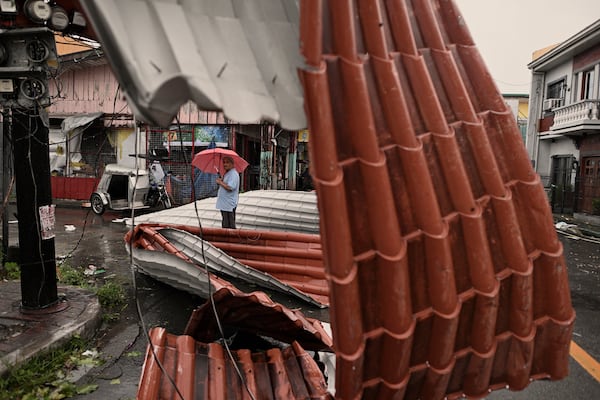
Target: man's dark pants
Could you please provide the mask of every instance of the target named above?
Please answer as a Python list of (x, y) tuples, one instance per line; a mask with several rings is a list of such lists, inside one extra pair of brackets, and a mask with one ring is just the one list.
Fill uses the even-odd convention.
[(235, 220), (235, 216), (236, 208), (235, 208), (230, 212), (221, 210), (222, 220), (222, 228), (227, 228), (236, 229)]

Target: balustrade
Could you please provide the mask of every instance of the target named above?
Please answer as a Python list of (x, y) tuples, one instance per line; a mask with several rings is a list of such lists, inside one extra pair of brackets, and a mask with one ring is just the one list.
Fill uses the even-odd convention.
[(554, 109), (554, 123), (550, 129), (555, 130), (587, 123), (592, 121), (599, 122), (600, 106), (600, 100), (584, 100), (579, 102)]

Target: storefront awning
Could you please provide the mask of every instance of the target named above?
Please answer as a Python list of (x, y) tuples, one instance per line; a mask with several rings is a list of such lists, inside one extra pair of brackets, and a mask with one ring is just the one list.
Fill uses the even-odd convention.
[(67, 133), (75, 129), (80, 127), (84, 127), (103, 115), (103, 112), (95, 112), (97, 113), (80, 114), (72, 116), (65, 118), (61, 124), (61, 129), (63, 133)]

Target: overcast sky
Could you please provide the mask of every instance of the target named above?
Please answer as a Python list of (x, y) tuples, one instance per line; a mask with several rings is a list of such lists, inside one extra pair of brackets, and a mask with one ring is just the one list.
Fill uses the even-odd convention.
[(455, 0), (466, 21), (468, 28), (496, 83), (502, 93), (521, 94), (529, 94), (530, 84), (530, 71), (527, 67), (534, 51), (566, 40), (600, 18), (600, 0)]

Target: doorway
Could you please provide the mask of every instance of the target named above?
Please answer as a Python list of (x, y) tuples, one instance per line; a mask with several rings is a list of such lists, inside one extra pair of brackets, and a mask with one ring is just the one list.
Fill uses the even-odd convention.
[(592, 157), (588, 157), (582, 158), (582, 164), (581, 171), (582, 175), (581, 180), (582, 183), (581, 188), (581, 211), (589, 214), (593, 214), (597, 215), (600, 211), (600, 156), (594, 156)]
[(577, 172), (575, 158), (571, 155), (561, 155), (552, 157), (551, 188), (551, 204), (553, 213), (568, 214), (572, 214), (575, 210), (575, 195)]

